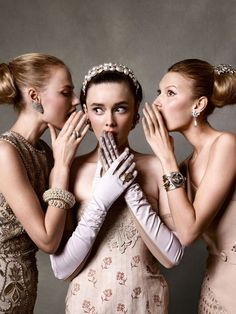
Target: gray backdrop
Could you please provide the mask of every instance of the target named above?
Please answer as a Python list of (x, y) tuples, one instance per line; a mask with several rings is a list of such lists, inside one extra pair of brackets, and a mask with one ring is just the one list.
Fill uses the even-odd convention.
[[(197, 1), (185, 0), (154, 0), (150, 1), (140, 0), (113, 1), (105, 0), (96, 1), (68, 0), (23, 0), (19, 1), (7, 0), (0, 0), (0, 61), (6, 61), (18, 55), (29, 52), (38, 51), (53, 54), (63, 59), (72, 70), (76, 91), (80, 88), (83, 76), (90, 67), (106, 61), (122, 62), (133, 68), (144, 89), (144, 99), (150, 102), (154, 99), (158, 82), (168, 66), (177, 61), (186, 58), (195, 57), (205, 59), (213, 64), (226, 63), (236, 65), (236, 0), (201, 0)], [(171, 300), (170, 313), (176, 314), (188, 314), (197, 313), (197, 301), (206, 257), (205, 246), (199, 241), (187, 250), (184, 259), (178, 267), (170, 270), (163, 270), (169, 283)], [(48, 255), (39, 252), (38, 257), (39, 274), (39, 291), (35, 314), (64, 313), (64, 299), (67, 288), (67, 284), (54, 278), (50, 268)], [(235, 132), (235, 110), (232, 106), (215, 112), (211, 119), (214, 126), (219, 129)], [(0, 106), (0, 133), (7, 129), (15, 119), (15, 114), (10, 106)], [(134, 148), (143, 152), (151, 152), (144, 138), (142, 129), (139, 125), (131, 134), (131, 140)], [(182, 136), (174, 134), (178, 159), (183, 159), (189, 153), (191, 148), (187, 145)], [(79, 155), (93, 148), (95, 142), (94, 137), (91, 133), (79, 150)], [(48, 142), (48, 133), (44, 137)]]

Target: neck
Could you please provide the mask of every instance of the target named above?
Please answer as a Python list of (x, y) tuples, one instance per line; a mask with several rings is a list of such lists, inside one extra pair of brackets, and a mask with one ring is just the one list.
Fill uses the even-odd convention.
[(19, 113), (19, 115), (17, 120), (13, 126), (12, 125), (11, 130), (16, 132), (23, 136), (26, 140), (34, 146), (36, 146), (39, 139), (46, 129), (47, 128), (47, 124), (40, 119), (34, 114), (29, 112), (23, 111)]
[(192, 125), (186, 130), (182, 132), (181, 132), (188, 142), (193, 146), (194, 152), (199, 153), (208, 143), (212, 141), (212, 140), (218, 132), (219, 131), (217, 131), (211, 127), (207, 121), (206, 121), (199, 123), (197, 127), (193, 125)]

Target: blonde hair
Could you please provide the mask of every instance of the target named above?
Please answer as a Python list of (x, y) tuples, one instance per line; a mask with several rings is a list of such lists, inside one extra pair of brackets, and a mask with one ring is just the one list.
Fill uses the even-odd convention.
[(212, 113), (215, 107), (221, 107), (225, 105), (236, 104), (236, 70), (232, 68), (232, 71), (224, 72), (225, 71), (219, 72), (215, 71), (216, 67), (205, 61), (197, 59), (186, 59), (172, 65), (168, 70), (168, 72), (177, 72), (186, 76), (192, 79), (193, 83), (193, 95), (195, 98), (199, 98), (202, 96), (206, 96), (208, 100), (208, 105), (204, 111), (204, 115), (207, 116)]
[(13, 104), (16, 109), (20, 111), (24, 106), (23, 93), (23, 89), (30, 86), (39, 90), (41, 90), (45, 87), (47, 83), (50, 78), (52, 67), (65, 67), (69, 73), (69, 71), (63, 61), (53, 56), (41, 53), (29, 53), (17, 57), (10, 61), (9, 64), (3, 63), (0, 64), (0, 103)]

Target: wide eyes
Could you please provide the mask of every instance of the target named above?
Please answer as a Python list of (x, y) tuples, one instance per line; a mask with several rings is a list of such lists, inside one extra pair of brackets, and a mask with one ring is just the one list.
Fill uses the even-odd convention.
[[(118, 106), (114, 108), (113, 107), (113, 112), (122, 114), (123, 113), (127, 112), (127, 107), (123, 106)], [(100, 115), (104, 114), (105, 110), (104, 108), (100, 107), (94, 107), (93, 106), (92, 111), (96, 113), (94, 114)]]
[(104, 114), (103, 113), (103, 112), (102, 108), (98, 107), (94, 107), (92, 110), (98, 115)]

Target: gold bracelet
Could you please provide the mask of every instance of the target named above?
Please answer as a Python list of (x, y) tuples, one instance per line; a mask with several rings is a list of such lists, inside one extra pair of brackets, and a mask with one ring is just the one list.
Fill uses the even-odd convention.
[(43, 193), (43, 200), (46, 202), (48, 202), (48, 204), (59, 208), (69, 208), (73, 207), (75, 203), (75, 199), (74, 195), (70, 192), (66, 190), (59, 188), (53, 188), (49, 189)]

